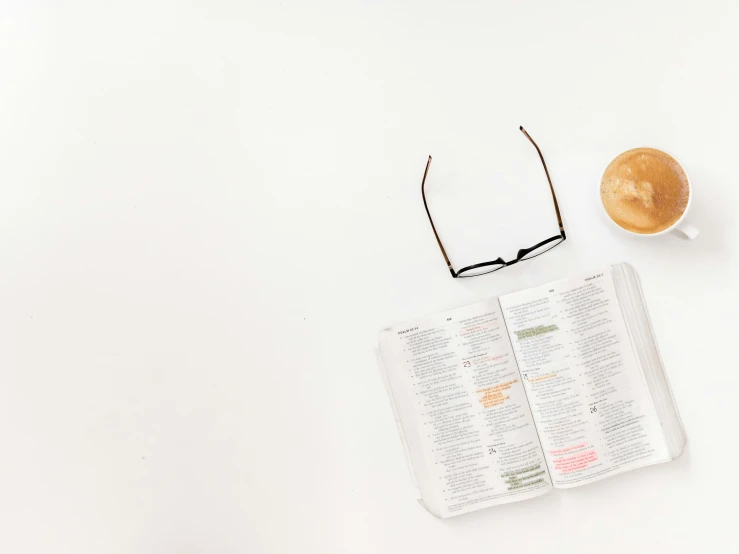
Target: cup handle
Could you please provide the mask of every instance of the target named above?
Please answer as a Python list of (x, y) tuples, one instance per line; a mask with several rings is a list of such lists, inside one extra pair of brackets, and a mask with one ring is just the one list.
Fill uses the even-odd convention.
[(682, 222), (674, 228), (678, 233), (684, 235), (688, 240), (692, 240), (696, 238), (700, 232), (698, 228), (688, 223)]

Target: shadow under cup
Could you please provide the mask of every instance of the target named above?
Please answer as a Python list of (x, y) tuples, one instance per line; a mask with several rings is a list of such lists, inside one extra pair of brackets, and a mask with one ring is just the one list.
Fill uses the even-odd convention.
[(600, 195), (601, 203), (609, 219), (621, 229), (631, 234), (642, 236), (656, 236), (676, 230), (689, 239), (695, 238), (698, 234), (698, 229), (684, 221), (691, 203), (693, 192), (691, 182), (685, 169), (674, 157), (658, 149), (642, 147), (626, 151), (612, 160), (603, 173), (600, 182)]

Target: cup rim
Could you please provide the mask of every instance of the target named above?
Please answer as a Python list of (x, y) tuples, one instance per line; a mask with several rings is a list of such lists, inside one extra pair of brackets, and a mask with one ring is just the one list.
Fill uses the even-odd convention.
[[(598, 202), (608, 221), (615, 227), (631, 236), (644, 237), (655, 237), (666, 234), (675, 230), (684, 219), (688, 212), (692, 203), (693, 197), (693, 191), (692, 180), (687, 170), (682, 162), (670, 152), (663, 149), (652, 146), (636, 146), (622, 151), (610, 160), (604, 167), (600, 174), (598, 185)], [(680, 218), (669, 227), (655, 233), (638, 233), (624, 228), (614, 221), (608, 213), (602, 201), (600, 193), (600, 188), (604, 174), (612, 162), (619, 156), (630, 151), (640, 149), (648, 149), (657, 150), (673, 158), (682, 169), (686, 176), (689, 188), (689, 194), (688, 203)]]

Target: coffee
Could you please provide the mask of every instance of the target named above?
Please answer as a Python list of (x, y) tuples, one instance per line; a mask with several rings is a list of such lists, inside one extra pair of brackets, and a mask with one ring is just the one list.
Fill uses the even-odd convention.
[(637, 148), (623, 153), (612, 161), (602, 177), (600, 190), (602, 203), (611, 219), (624, 229), (641, 234), (654, 234), (669, 228), (678, 221), (687, 208), (690, 194), (690, 186), (686, 173), (674, 158), (659, 150), (650, 148)]

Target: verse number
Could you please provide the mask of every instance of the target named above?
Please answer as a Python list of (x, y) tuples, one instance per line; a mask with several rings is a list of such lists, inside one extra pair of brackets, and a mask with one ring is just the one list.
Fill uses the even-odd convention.
[(590, 409), (590, 413), (593, 414), (591, 413), (595, 413), (597, 412), (597, 408), (596, 406), (592, 406)]
[(523, 379), (526, 380), (528, 380), (528, 374), (526, 373), (523, 374)]
[(465, 360), (463, 363), (463, 367), (471, 367), (471, 362), (469, 360)]
[(493, 454), (497, 453), (497, 452), (493, 446), (488, 447), (489, 454)]

